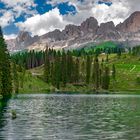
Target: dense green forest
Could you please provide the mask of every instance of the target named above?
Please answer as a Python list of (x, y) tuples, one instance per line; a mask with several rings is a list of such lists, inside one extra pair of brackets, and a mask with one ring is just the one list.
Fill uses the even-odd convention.
[[(121, 88), (120, 82), (122, 82), (123, 77), (120, 77), (119, 72), (121, 75), (119, 64), (124, 65), (124, 68), (120, 69), (125, 71), (125, 65), (127, 65), (125, 61), (130, 60), (133, 69), (133, 65), (134, 64), (133, 60), (139, 64), (139, 56), (140, 48), (139, 46), (131, 48), (126, 48), (118, 46), (112, 47), (94, 47), (86, 48), (88, 47), (78, 50), (66, 51), (64, 50), (58, 51), (50, 49), (46, 46), (46, 51), (35, 52), (34, 50), (29, 52), (25, 51), (26, 52), (20, 52), (12, 55), (11, 58), (12, 62), (16, 64), (18, 76), (14, 76), (16, 77), (20, 76), (14, 81), (21, 84), (15, 84), (15, 87), (19, 87), (17, 89), (23, 88), (24, 83), (28, 83), (25, 89), (29, 88), (33, 88), (32, 82), (29, 84), (27, 78), (29, 76), (32, 80), (34, 84), (40, 84), (36, 90), (40, 92), (39, 87), (42, 87), (41, 91), (45, 92), (46, 91), (68, 91), (77, 91), (84, 89), (86, 92), (86, 89), (92, 92), (105, 90), (106, 91), (111, 90), (115, 91), (114, 85), (116, 84), (117, 90), (124, 90), (124, 88)], [(132, 89), (135, 90), (135, 85), (138, 90), (139, 88), (138, 82), (139, 80), (139, 75), (138, 78), (135, 74), (135, 80), (133, 80), (135, 84)], [(25, 73), (26, 70), (29, 74), (28, 76)], [(19, 90), (25, 92), (29, 90)], [(23, 81), (25, 76), (26, 82)], [(110, 44), (109, 42), (104, 44)], [(137, 74), (138, 76), (138, 71)]]
[[(1, 47), (0, 54), (0, 94), (3, 96), (11, 95), (11, 93), (25, 93), (61, 91), (88, 91), (93, 93), (103, 91), (113, 91), (129, 90), (128, 84), (132, 82), (131, 86), (130, 86), (132, 90), (140, 90), (140, 82), (139, 69), (140, 51), (140, 47), (138, 46), (132, 48), (128, 48), (110, 42), (106, 42), (101, 44), (97, 46), (85, 46), (84, 48), (76, 50), (57, 50), (50, 49), (47, 45), (45, 51), (25, 51), (19, 52), (9, 55), (1, 30), (0, 41)], [(133, 79), (128, 83), (122, 79), (128, 77), (128, 79), (133, 77)], [(124, 81), (124, 87), (120, 84)], [(129, 77), (124, 74), (128, 73)], [(136, 74), (135, 70), (138, 69)], [(128, 65), (129, 61), (131, 63)]]

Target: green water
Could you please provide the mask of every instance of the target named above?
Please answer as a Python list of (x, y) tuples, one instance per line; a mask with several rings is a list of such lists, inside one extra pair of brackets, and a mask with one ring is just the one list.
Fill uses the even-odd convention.
[[(140, 140), (140, 95), (78, 95), (39, 95), (19, 95), (15, 98), (10, 100), (3, 108), (0, 112), (0, 140)], [(17, 115), (17, 119), (12, 119), (11, 114), (11, 110), (15, 110)]]

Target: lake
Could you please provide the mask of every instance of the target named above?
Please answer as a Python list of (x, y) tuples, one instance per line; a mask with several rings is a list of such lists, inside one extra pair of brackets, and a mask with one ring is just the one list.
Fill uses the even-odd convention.
[[(19, 95), (15, 98), (8, 101), (8, 102), (0, 112), (0, 140), (119, 140), (140, 140), (140, 95), (54, 95), (36, 94), (34, 95)], [(15, 110), (17, 115), (17, 119), (11, 119), (11, 110)]]

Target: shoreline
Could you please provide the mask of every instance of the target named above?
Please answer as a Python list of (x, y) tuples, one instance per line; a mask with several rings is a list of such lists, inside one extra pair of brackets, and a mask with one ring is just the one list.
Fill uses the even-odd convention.
[(89, 95), (87, 94), (91, 95), (94, 94), (92, 95), (103, 94), (109, 94), (113, 95), (120, 94), (136, 94), (140, 95), (140, 90), (119, 90), (121, 91), (118, 90), (114, 91), (116, 90), (111, 91), (113, 90), (104, 90), (90, 91), (73, 91), (59, 90), (60, 91), (56, 91), (42, 92), (43, 91), (38, 92), (34, 91), (36, 92), (27, 92), (17, 93), (20, 94), (53, 94), (54, 93), (59, 95), (60, 94), (69, 94), (69, 95), (73, 94), (71, 95), (76, 94), (86, 94)]

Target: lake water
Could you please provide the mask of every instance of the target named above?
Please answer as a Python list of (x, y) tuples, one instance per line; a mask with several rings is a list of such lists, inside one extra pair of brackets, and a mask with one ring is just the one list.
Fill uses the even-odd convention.
[[(136, 95), (88, 95), (19, 95), (15, 98), (10, 100), (4, 108), (0, 112), (0, 140), (140, 140), (140, 96)], [(11, 118), (11, 110), (15, 110), (17, 114), (17, 118), (13, 120)]]

